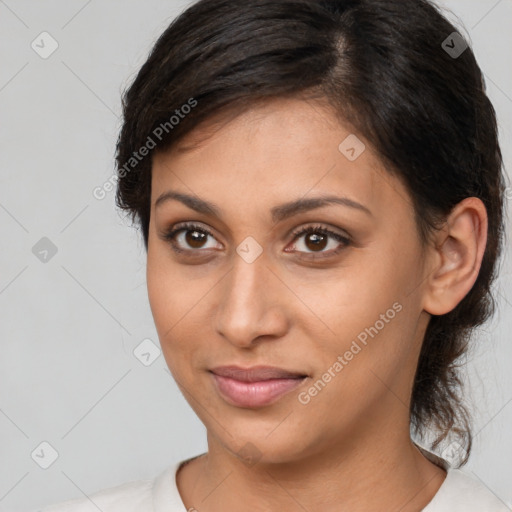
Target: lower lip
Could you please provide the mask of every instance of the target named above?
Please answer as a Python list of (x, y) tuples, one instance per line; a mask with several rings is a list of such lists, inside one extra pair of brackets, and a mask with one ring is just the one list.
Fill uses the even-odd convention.
[(265, 406), (275, 402), (284, 395), (299, 386), (304, 381), (306, 377), (293, 379), (290, 378), (276, 379), (254, 382), (243, 382), (230, 378), (212, 374), (217, 388), (222, 397), (229, 403), (238, 407), (255, 408)]

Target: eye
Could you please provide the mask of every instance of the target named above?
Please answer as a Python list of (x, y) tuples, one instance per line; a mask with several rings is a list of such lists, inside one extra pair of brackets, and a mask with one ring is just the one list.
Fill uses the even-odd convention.
[[(329, 257), (337, 254), (351, 243), (350, 238), (346, 235), (341, 234), (331, 230), (324, 226), (319, 225), (315, 226), (310, 226), (298, 230), (293, 233), (293, 245), (291, 249), (286, 248), (284, 252), (296, 252), (305, 253), (305, 258), (316, 258), (318, 253), (322, 257)], [(163, 239), (171, 243), (173, 250), (178, 253), (199, 253), (199, 250), (217, 249), (222, 248), (221, 244), (216, 245), (214, 236), (209, 230), (199, 225), (190, 223), (183, 223), (173, 227), (167, 232), (163, 233)], [(303, 241), (296, 243), (301, 237), (305, 237)], [(212, 238), (211, 242), (207, 239)]]
[(191, 223), (185, 223), (172, 228), (163, 235), (164, 240), (169, 241), (176, 252), (195, 252), (196, 249), (216, 249), (215, 244), (208, 243), (208, 238), (214, 239), (212, 233), (205, 228)]
[[(286, 248), (286, 252), (301, 252), (306, 253), (307, 257), (315, 257), (317, 253), (323, 255), (320, 257), (328, 257), (337, 254), (352, 242), (349, 237), (340, 233), (335, 232), (321, 225), (309, 226), (293, 233), (294, 237), (294, 242), (304, 236), (304, 239), (298, 243), (294, 243), (291, 251)], [(327, 248), (331, 250), (323, 250)]]

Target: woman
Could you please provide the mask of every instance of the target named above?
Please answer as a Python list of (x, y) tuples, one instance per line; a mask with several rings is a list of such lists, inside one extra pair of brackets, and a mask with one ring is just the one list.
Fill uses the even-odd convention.
[(147, 277), (149, 300), (165, 359), (183, 394), (207, 429), (208, 452), (174, 466), (152, 482), (135, 482), (47, 510), (56, 511), (284, 511), (506, 511), (508, 507), (485, 486), (456, 466), (465, 463), (471, 450), (470, 416), (462, 404), (457, 364), (466, 350), (472, 330), (492, 315), (491, 285), (502, 246), (503, 175), (494, 110), (486, 96), (481, 73), (470, 48), (434, 5), (424, 0), (254, 0), (201, 0), (185, 11), (163, 33), (124, 98), (124, 121), (117, 147), (118, 180), (117, 201), (140, 225), (147, 252)]

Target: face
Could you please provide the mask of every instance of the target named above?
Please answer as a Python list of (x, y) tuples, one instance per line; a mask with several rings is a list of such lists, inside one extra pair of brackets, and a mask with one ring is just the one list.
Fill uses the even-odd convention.
[[(340, 124), (326, 107), (302, 100), (282, 99), (253, 109), (224, 124), (195, 148), (179, 152), (179, 147), (154, 155), (147, 269), (147, 280), (150, 304), (166, 362), (192, 408), (207, 428), (209, 438), (233, 454), (250, 442), (257, 456), (269, 462), (291, 461), (386, 432), (408, 432), (408, 403), (420, 346), (426, 324), (421, 300), (424, 260), (410, 197), (402, 183), (384, 168), (362, 136), (354, 140), (350, 127)], [(212, 374), (212, 369), (232, 365), (244, 369), (267, 366), (285, 370), (295, 375), (267, 374), (265, 382), (245, 383)], [(189, 142), (202, 133), (197, 131), (188, 137)]]

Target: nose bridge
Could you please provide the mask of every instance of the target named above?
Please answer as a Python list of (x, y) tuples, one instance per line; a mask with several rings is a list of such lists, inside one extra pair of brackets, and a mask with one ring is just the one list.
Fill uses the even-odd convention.
[(216, 325), (217, 331), (232, 343), (241, 346), (248, 346), (258, 337), (264, 335), (281, 335), (286, 327), (285, 314), (281, 307), (280, 301), (275, 302), (278, 292), (275, 288), (279, 283), (267, 267), (267, 263), (263, 255), (249, 263), (237, 254), (234, 259), (233, 266), (226, 279), (222, 280), (223, 287), (221, 301), (217, 310)]

